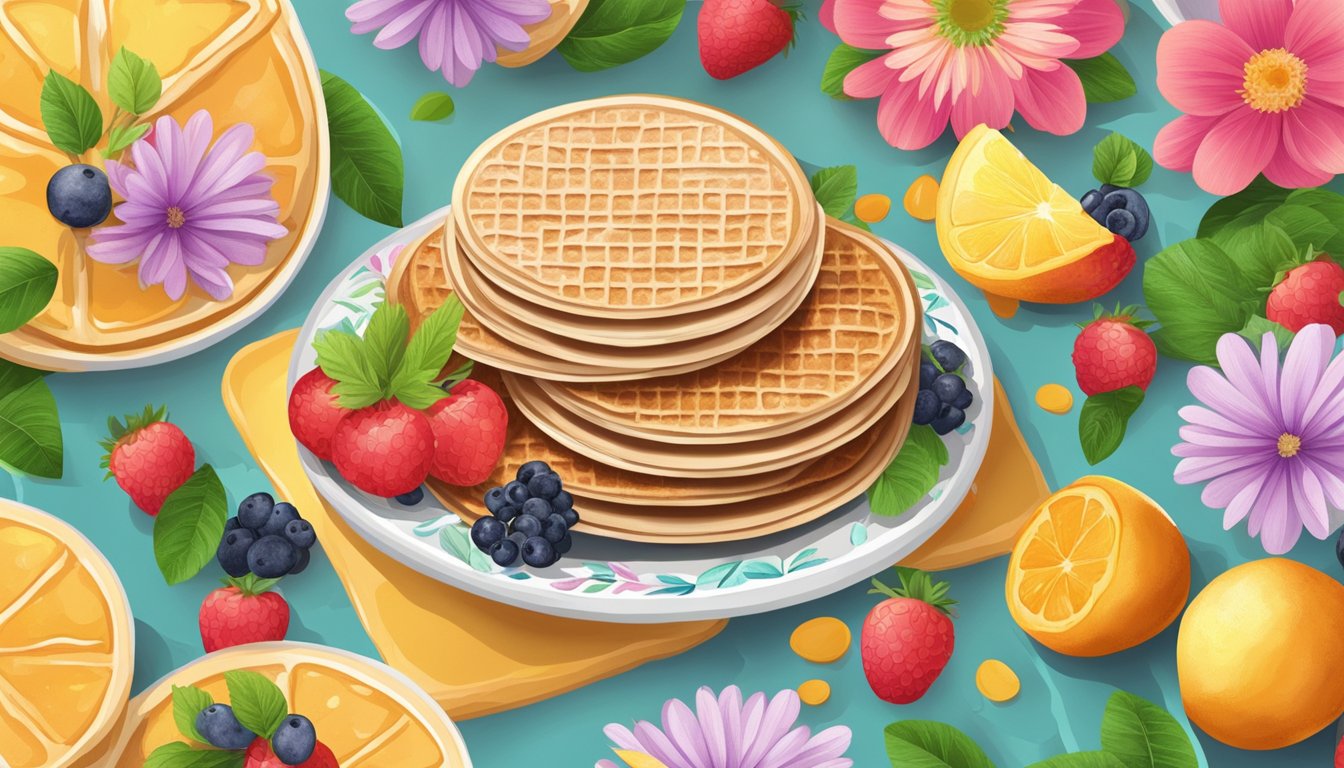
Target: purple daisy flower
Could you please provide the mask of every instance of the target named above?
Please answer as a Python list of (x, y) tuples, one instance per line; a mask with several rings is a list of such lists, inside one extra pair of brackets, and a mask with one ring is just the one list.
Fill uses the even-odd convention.
[(1271, 555), (1289, 552), (1305, 529), (1320, 540), (1339, 524), (1344, 502), (1344, 356), (1332, 358), (1336, 339), (1330, 327), (1318, 324), (1305, 327), (1294, 338), (1280, 371), (1280, 354), (1273, 335), (1264, 334), (1258, 360), (1251, 344), (1235, 333), (1222, 336), (1216, 350), (1222, 373), (1204, 365), (1191, 370), (1187, 379), (1190, 392), (1207, 407), (1187, 406), (1178, 413), (1188, 423), (1179, 430), (1183, 441), (1172, 449), (1181, 459), (1174, 473), (1175, 481), (1185, 484), (1207, 482), (1200, 499), (1209, 507), (1225, 509), (1224, 526), (1227, 530), (1249, 516), (1248, 530)]
[[(638, 722), (633, 731), (620, 724), (609, 724), (604, 731), (619, 749), (640, 753), (656, 759), (669, 768), (851, 768), (853, 760), (843, 757), (851, 742), (850, 728), (835, 726), (813, 736), (807, 726), (793, 727), (800, 711), (800, 699), (794, 690), (781, 691), (768, 702), (764, 693), (755, 693), (744, 702), (739, 687), (729, 686), (717, 698), (709, 688), (703, 687), (697, 691), (695, 712), (681, 700), (673, 699), (664, 704), (661, 729), (646, 721)], [(599, 760), (595, 768), (619, 768), (613, 761)]]
[(189, 277), (217, 301), (230, 297), (235, 286), (226, 269), (231, 263), (254, 267), (264, 262), (269, 242), (285, 235), (288, 229), (278, 223), (279, 205), (271, 195), (272, 179), (261, 173), (267, 163), (264, 155), (251, 150), (255, 132), (249, 124), (233, 125), (210, 147), (214, 124), (206, 111), (197, 111), (183, 127), (167, 115), (157, 120), (150, 138), (135, 141), (130, 150), (133, 166), (109, 159), (106, 170), (113, 190), (125, 200), (114, 209), (122, 224), (96, 229), (87, 253), (95, 261), (120, 265), (139, 259), (138, 275), (142, 286), (162, 284), (167, 295), (176, 301), (184, 294)]
[(374, 41), (375, 46), (382, 49), (396, 49), (419, 37), (420, 58), (430, 70), (441, 71), (447, 81), (457, 87), (466, 86), (484, 61), (494, 62), (500, 47), (510, 51), (522, 51), (531, 41), (524, 26), (548, 19), (552, 11), (550, 0), (359, 0), (345, 11), (354, 35), (380, 30)]

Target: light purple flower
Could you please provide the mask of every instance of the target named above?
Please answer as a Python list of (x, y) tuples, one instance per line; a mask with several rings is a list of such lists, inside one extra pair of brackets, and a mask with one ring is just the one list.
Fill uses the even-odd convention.
[[(633, 731), (620, 724), (609, 724), (604, 731), (619, 749), (639, 752), (657, 759), (669, 768), (851, 768), (853, 760), (843, 757), (851, 742), (850, 728), (835, 726), (813, 736), (806, 726), (793, 727), (800, 711), (800, 699), (795, 691), (783, 690), (767, 702), (765, 693), (755, 693), (744, 702), (739, 687), (729, 686), (717, 698), (709, 688), (703, 687), (697, 692), (695, 712), (681, 700), (673, 699), (664, 704), (661, 729), (646, 721), (637, 722)], [(599, 760), (595, 768), (619, 768), (613, 761)]]
[(402, 47), (418, 37), (420, 57), (427, 68), (441, 72), (447, 81), (457, 87), (466, 86), (484, 61), (496, 61), (497, 48), (521, 52), (531, 41), (524, 26), (545, 20), (552, 14), (550, 0), (359, 0), (345, 11), (354, 35), (380, 30), (374, 41), (376, 47), (388, 50)]
[(267, 159), (251, 149), (255, 134), (250, 124), (233, 125), (210, 147), (214, 127), (209, 113), (198, 110), (183, 127), (170, 117), (159, 117), (149, 138), (136, 141), (130, 149), (133, 166), (109, 159), (106, 169), (112, 188), (125, 200), (116, 207), (114, 215), (124, 223), (95, 230), (88, 254), (95, 261), (121, 265), (139, 259), (138, 275), (142, 286), (162, 284), (167, 295), (176, 301), (185, 293), (188, 276), (217, 301), (230, 297), (234, 284), (226, 269), (231, 263), (254, 267), (264, 262), (269, 242), (288, 233), (278, 222), (279, 206), (271, 195), (272, 179), (262, 173)]
[(1207, 407), (1187, 406), (1179, 411), (1187, 425), (1180, 429), (1181, 442), (1172, 449), (1181, 459), (1173, 475), (1179, 484), (1207, 482), (1200, 499), (1211, 508), (1225, 509), (1224, 528), (1229, 529), (1249, 516), (1248, 530), (1271, 555), (1289, 552), (1305, 529), (1320, 540), (1340, 523), (1340, 510), (1344, 508), (1344, 356), (1333, 358), (1336, 338), (1328, 325), (1309, 325), (1296, 334), (1280, 370), (1280, 354), (1272, 334), (1264, 334), (1258, 360), (1251, 344), (1237, 334), (1225, 334), (1217, 344), (1217, 356), (1222, 372), (1201, 365), (1189, 371), (1188, 388)]

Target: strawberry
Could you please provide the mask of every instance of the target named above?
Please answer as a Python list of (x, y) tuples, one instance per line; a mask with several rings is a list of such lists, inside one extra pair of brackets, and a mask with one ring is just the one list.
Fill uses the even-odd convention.
[(332, 457), (331, 441), (336, 429), (336, 424), (347, 411), (339, 406), (337, 396), (331, 391), (337, 383), (318, 368), (314, 368), (296, 382), (288, 401), (288, 416), (291, 430), (298, 442), (315, 454), (320, 459), (329, 461)]
[(208, 652), (249, 643), (284, 640), (290, 621), (290, 607), (282, 596), (269, 590), (278, 583), (279, 579), (261, 579), (250, 573), (240, 578), (227, 578), (223, 580), (225, 587), (214, 590), (203, 601), (199, 614), (199, 625), (204, 648)]
[(1344, 740), (1341, 740), (1337, 746), (1334, 759), (1334, 768), (1344, 768)]
[(319, 741), (310, 757), (297, 766), (291, 766), (281, 761), (275, 754), (270, 743), (267, 739), (258, 737), (247, 748), (243, 768), (339, 768), (339, 764), (329, 747)]
[(1143, 329), (1150, 324), (1136, 319), (1137, 307), (1120, 308), (1112, 315), (1105, 314), (1098, 306), (1093, 320), (1086, 324), (1079, 324), (1082, 329), (1075, 341), (1072, 358), (1079, 387), (1089, 396), (1135, 386), (1146, 391), (1155, 373), (1157, 361), (1156, 345)]
[(474, 486), (488, 479), (498, 464), (505, 446), (508, 417), (503, 401), (495, 391), (478, 381), (466, 378), (448, 390), (448, 397), (434, 404), (426, 411), (435, 436), (436, 447), (429, 475), (447, 483), (460, 486)]
[(705, 0), (698, 16), (698, 30), (701, 60), (706, 73), (717, 79), (729, 79), (761, 65), (789, 47), (794, 41), (794, 26), (801, 13), (796, 6), (782, 7), (769, 0)]
[(861, 654), (864, 671), (870, 686), (878, 697), (891, 703), (904, 704), (914, 702), (924, 695), (946, 666), (954, 650), (954, 631), (949, 608), (957, 602), (947, 598), (948, 586), (945, 582), (934, 582), (927, 572), (896, 567), (902, 588), (893, 589), (875, 579), (870, 594), (883, 594), (889, 598), (876, 605), (867, 616), (861, 632)]
[(349, 482), (365, 492), (384, 497), (393, 497), (407, 493), (419, 487), (428, 477), (435, 454), (435, 434), (426, 415), (394, 399), (347, 413), (338, 424), (333, 440), (333, 461), (338, 471)]
[(1332, 260), (1317, 260), (1292, 268), (1272, 289), (1267, 300), (1266, 317), (1295, 333), (1305, 326), (1316, 323), (1330, 325), (1336, 336), (1344, 335), (1344, 307), (1341, 303), (1341, 295), (1344, 291), (1344, 267)]
[(157, 515), (167, 497), (189, 479), (195, 470), (195, 448), (179, 427), (166, 421), (166, 409), (146, 406), (142, 413), (126, 415), (124, 423), (111, 416), (108, 421), (110, 436), (100, 443), (107, 452), (100, 465), (108, 470), (107, 477), (115, 477), (118, 485), (127, 493), (138, 508), (151, 515)]

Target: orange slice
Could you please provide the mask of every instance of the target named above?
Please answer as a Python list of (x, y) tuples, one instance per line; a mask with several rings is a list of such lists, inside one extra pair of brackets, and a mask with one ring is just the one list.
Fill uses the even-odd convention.
[[(23, 329), (0, 337), (0, 356), (37, 367), (59, 370), (105, 369), (157, 362), (193, 352), (221, 331), (237, 327), (270, 305), (296, 273), (317, 234), (329, 188), (325, 108), (312, 55), (288, 0), (57, 0), (0, 0), (0, 175), (0, 221), (7, 222), (2, 244), (31, 249), (57, 264), (61, 279), (48, 308)], [(234, 123), (249, 122), (257, 129), (254, 149), (266, 155), (287, 236), (272, 242), (262, 265), (228, 267), (237, 288), (229, 299), (217, 302), (195, 286), (175, 302), (158, 286), (140, 289), (135, 265), (102, 265), (83, 256), (89, 230), (72, 230), (55, 221), (46, 208), (45, 189), (51, 174), (72, 160), (51, 146), (41, 123), (39, 101), (44, 76), (52, 69), (86, 86), (102, 107), (105, 124), (115, 112), (106, 89), (111, 58), (123, 46), (154, 63), (164, 80), (163, 97), (143, 121), (169, 114), (181, 123), (200, 108), (212, 113), (217, 136)], [(80, 160), (102, 165), (97, 147)]]
[(1045, 646), (1061, 653), (1077, 656), (1104, 656), (1139, 644), (1158, 634), (1177, 617), (1189, 593), (1190, 555), (1178, 528), (1155, 502), (1132, 487), (1110, 477), (1084, 477), (1045, 500), (1027, 524), (1012, 552), (1007, 573), (1006, 596), (1010, 613), (1022, 629)]
[(14, 502), (0, 499), (0, 563), (6, 564), (6, 575), (0, 582), (0, 764), (15, 768), (56, 768), (85, 764), (84, 760), (108, 736), (127, 705), (134, 662), (131, 612), (124, 592), (115, 572), (97, 549), (74, 528), (46, 514)]

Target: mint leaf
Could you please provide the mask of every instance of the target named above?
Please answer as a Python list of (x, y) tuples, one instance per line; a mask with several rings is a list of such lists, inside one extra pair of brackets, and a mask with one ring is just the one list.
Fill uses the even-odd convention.
[(906, 441), (898, 453), (868, 491), (869, 501), (873, 514), (884, 516), (896, 516), (904, 513), (926, 496), (936, 483), (942, 467), (948, 463), (949, 455), (945, 444), (932, 428), (926, 425), (917, 425), (912, 427)]
[(224, 673), (230, 699), (230, 704), (240, 724), (259, 736), (268, 739), (274, 734), (288, 713), (288, 706), (283, 692), (273, 681), (257, 672), (242, 670)]
[(1152, 335), (1159, 350), (1165, 355), (1217, 366), (1216, 343), (1223, 334), (1240, 330), (1252, 314), (1263, 309), (1263, 295), (1259, 293), (1260, 286), (1251, 284), (1223, 250), (1212, 240), (1200, 239), (1182, 241), (1166, 248), (1148, 261), (1143, 274), (1143, 288), (1146, 304), (1163, 326)]
[(1151, 155), (1137, 143), (1118, 133), (1113, 132), (1095, 146), (1093, 153), (1093, 174), (1101, 184), (1108, 184), (1120, 187), (1137, 187), (1149, 179), (1153, 169), (1153, 161)]
[(641, 58), (659, 47), (669, 39), (680, 23), (686, 4), (686, 0), (591, 0), (572, 30), (560, 43), (556, 49), (574, 69), (586, 72), (597, 71), (621, 65)]
[(1137, 87), (1132, 77), (1123, 64), (1111, 53), (1104, 53), (1096, 58), (1077, 60), (1066, 60), (1062, 62), (1072, 68), (1081, 80), (1087, 103), (1105, 103), (1123, 100), (1136, 95)]
[(1253, 343), (1258, 350), (1261, 344), (1265, 333), (1270, 333), (1274, 336), (1280, 352), (1285, 353), (1296, 334), (1278, 323), (1271, 321), (1261, 315), (1253, 315), (1238, 333)]
[(383, 387), (367, 354), (362, 338), (346, 332), (337, 330), (329, 330), (318, 335), (313, 344), (316, 355), (316, 362), (326, 375), (336, 381), (333, 391), (338, 397), (341, 408), (358, 409), (375, 403), (384, 398)]
[(444, 120), (453, 114), (455, 110), (455, 105), (451, 95), (441, 92), (431, 92), (425, 94), (414, 104), (410, 115), (412, 120), (434, 122)]
[(133, 144), (147, 133), (150, 128), (150, 124), (134, 124), (126, 126), (115, 126), (109, 131), (108, 148), (107, 152), (109, 156), (115, 157)]
[(173, 717), (179, 731), (184, 737), (203, 744), (209, 743), (198, 731), (195, 724), (198, 716), (203, 710), (215, 703), (213, 698), (208, 692), (193, 686), (179, 686), (173, 685), (172, 691)]
[(1086, 399), (1080, 413), (1079, 436), (1084, 455), (1089, 464), (1095, 465), (1113, 453), (1123, 443), (1128, 421), (1144, 400), (1145, 391), (1134, 385), (1117, 390), (1093, 395)]
[(392, 376), (391, 391), (398, 400), (413, 408), (422, 409), (447, 396), (445, 391), (431, 383), (436, 379), (452, 353), (458, 328), (465, 310), (455, 295), (451, 295), (442, 305), (435, 309), (416, 331), (409, 344), (400, 365)]
[(965, 733), (949, 725), (940, 722), (911, 720), (889, 724), (884, 730), (887, 755), (894, 768), (995, 768), (993, 764), (981, 748)]
[(856, 68), (889, 52), (860, 49), (841, 43), (831, 53), (824, 68), (821, 80), (821, 91), (837, 99), (846, 100), (850, 98), (844, 91), (844, 81), (847, 75)]
[(0, 389), (0, 464), (19, 472), (52, 479), (59, 479), (63, 473), (63, 438), (56, 402), (45, 380), (30, 369), (5, 363), (0, 366), (0, 381), (11, 390)]
[[(1332, 190), (1324, 188), (1296, 190), (1289, 194), (1286, 203), (1293, 205), (1303, 205), (1309, 207), (1326, 218), (1331, 223), (1344, 222), (1344, 196)], [(1344, 230), (1337, 229), (1337, 234), (1328, 240), (1314, 244), (1320, 249), (1332, 254), (1344, 254)], [(1290, 228), (1279, 222), (1275, 222), (1289, 231), (1290, 236), (1297, 240), (1297, 234)]]
[(87, 89), (53, 70), (49, 70), (44, 81), (40, 98), (40, 111), (45, 130), (53, 144), (59, 149), (71, 155), (80, 155), (96, 145), (103, 133), (103, 118), (97, 103)]
[(200, 467), (185, 483), (168, 496), (154, 522), (153, 545), (156, 561), (168, 585), (178, 584), (193, 577), (214, 558), (223, 534), (224, 526), (228, 514), (226, 493), (220, 480), (209, 463)]
[(402, 208), (404, 187), (404, 162), (401, 148), (390, 130), (374, 108), (359, 91), (338, 76), (322, 71), (322, 86), (327, 108), (331, 150), (331, 168), (332, 188), (336, 195), (358, 213), (370, 219), (392, 227), (403, 226)]
[(1270, 212), (1288, 199), (1290, 192), (1273, 184), (1260, 175), (1247, 188), (1236, 194), (1218, 201), (1210, 207), (1201, 220), (1197, 233), (1198, 238), (1207, 238), (1212, 237), (1225, 226), (1239, 220), (1246, 221), (1259, 221)]
[(1109, 699), (1102, 722), (1101, 739), (1103, 750), (1115, 757), (1127, 768), (1199, 768), (1199, 762), (1189, 737), (1177, 720), (1164, 709), (1133, 694), (1117, 690)]
[(242, 768), (247, 754), (243, 751), (232, 751), (212, 749), (198, 749), (182, 742), (173, 742), (156, 748), (147, 758), (143, 768)]
[(158, 101), (162, 93), (162, 81), (155, 65), (122, 46), (111, 62), (108, 77), (108, 91), (113, 103), (126, 112), (138, 116), (147, 113)]
[(1265, 223), (1242, 228), (1226, 242), (1220, 242), (1227, 231), (1221, 232), (1214, 242), (1219, 242), (1230, 261), (1228, 267), (1236, 270), (1242, 274), (1246, 283), (1259, 291), (1268, 291), (1275, 283), (1278, 275), (1307, 261), (1305, 252), (1297, 246), (1284, 230), (1272, 224)]
[(815, 197), (824, 210), (826, 215), (835, 218), (843, 217), (852, 207), (857, 195), (857, 169), (852, 164), (821, 169), (811, 176), (810, 182)]
[(54, 293), (57, 282), (58, 272), (55, 265), (31, 250), (15, 247), (0, 247), (0, 334), (12, 332), (23, 326), (46, 307)]
[(1105, 752), (1084, 752), (1061, 755), (1031, 765), (1026, 768), (1126, 768), (1124, 763), (1117, 758)]
[(405, 354), (410, 325), (406, 310), (395, 302), (384, 301), (375, 310), (363, 334), (363, 347), (367, 361), (379, 388), (386, 392), (391, 381), (393, 373), (399, 368)]

